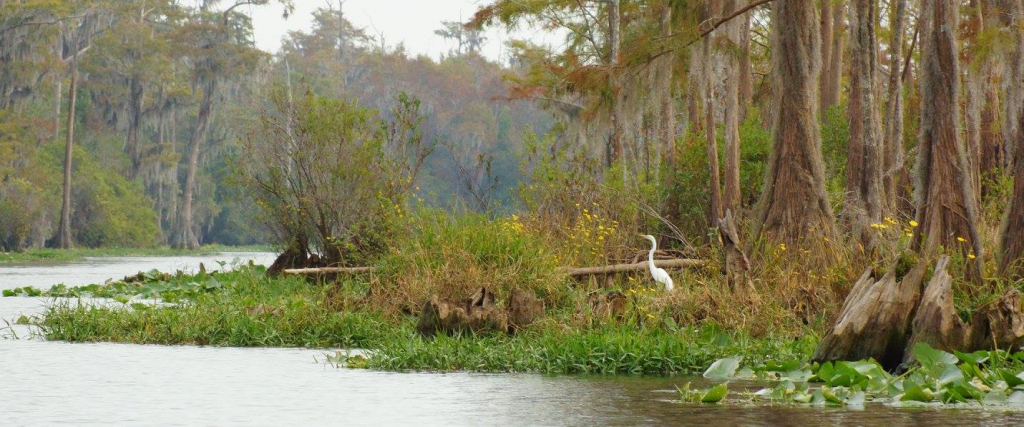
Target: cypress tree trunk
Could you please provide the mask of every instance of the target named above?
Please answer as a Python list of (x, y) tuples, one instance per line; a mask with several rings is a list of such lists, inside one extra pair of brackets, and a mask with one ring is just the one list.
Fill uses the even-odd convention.
[[(722, 216), (723, 208), (723, 203), (721, 195), (721, 183), (715, 121), (714, 120), (715, 89), (712, 65), (720, 60), (719, 55), (715, 54), (711, 46), (712, 33), (703, 38), (705, 90), (705, 118), (708, 162), (710, 183), (708, 219), (708, 228), (713, 227)], [(719, 12), (719, 4), (717, 0), (710, 0), (707, 16), (715, 18)]]
[(899, 205), (898, 198), (902, 196), (900, 189), (905, 183), (904, 163), (905, 159), (903, 132), (904, 103), (903, 96), (903, 81), (902, 77), (904, 24), (907, 4), (907, 0), (894, 0), (891, 33), (889, 66), (890, 70), (888, 88), (888, 98), (885, 117), (885, 130), (886, 134), (884, 148), (884, 174), (885, 202), (890, 210), (895, 211)]
[[(1003, 89), (1006, 94), (1006, 99), (1003, 105), (1004, 109), (1003, 116), (1003, 138), (1005, 142), (1005, 161), (1010, 170), (1015, 170), (1012, 165), (1015, 161), (1016, 142), (1020, 132), (1020, 123), (1012, 118), (1017, 117), (1024, 106), (1024, 77), (1024, 52), (1020, 47), (1020, 42), (1018, 38), (1015, 47), (1006, 58), (1007, 63)], [(994, 0), (999, 4), (1001, 23), (1004, 27), (1012, 29), (1017, 28), (1021, 25), (1021, 0)], [(1019, 37), (1018, 33), (1013, 37)]]
[(754, 238), (764, 236), (786, 243), (807, 245), (814, 237), (835, 238), (835, 220), (825, 189), (820, 130), (814, 109), (819, 77), (820, 39), (814, 25), (817, 21), (814, 3), (809, 1), (781, 1), (773, 4), (774, 55), (775, 101), (778, 110), (774, 120), (773, 147), (769, 159), (763, 190), (756, 214)]
[(216, 79), (211, 77), (208, 83), (204, 84), (204, 92), (197, 118), (197, 123), (193, 132), (188, 166), (179, 215), (178, 226), (173, 246), (180, 249), (198, 249), (199, 244), (193, 229), (193, 222), (192, 209), (194, 194), (196, 173), (198, 168), (200, 149), (204, 139), (212, 107), (212, 100), (213, 94), (216, 89)]
[(73, 247), (73, 241), (70, 228), (71, 194), (72, 178), (75, 114), (78, 77), (78, 60), (77, 55), (72, 59), (69, 92), (69, 109), (68, 113), (63, 178), (63, 187), (61, 215), (57, 237), (57, 246), (62, 249), (69, 249)]
[[(1006, 147), (1019, 158), (1014, 163), (1014, 186), (1007, 214), (1003, 224), (1000, 242), (1001, 250), (999, 261), (1000, 274), (1020, 277), (1024, 274), (1024, 263), (1021, 258), (1024, 254), (1024, 161), (1020, 161), (1021, 151), (1024, 146), (1024, 132), (1018, 132), (1015, 140), (1006, 140)], [(1024, 19), (1024, 6), (1018, 1), (1005, 9), (1004, 13), (1008, 18), (1013, 37), (1013, 45), (1016, 52), (1011, 57), (1016, 63), (1011, 65), (1011, 70), (1021, 71), (1024, 67), (1021, 62), (1024, 58), (1024, 30), (1020, 26)], [(1015, 121), (1018, 126), (1024, 126), (1024, 110), (1017, 110), (1016, 118), (1005, 117), (1005, 121)], [(1011, 72), (1008, 77), (1017, 76), (1018, 80), (1021, 75)]]
[(141, 156), (138, 145), (138, 131), (141, 124), (142, 108), (143, 88), (137, 78), (132, 78), (129, 84), (129, 102), (128, 107), (129, 121), (127, 135), (127, 145), (128, 154), (132, 164), (131, 175), (133, 177), (137, 175), (141, 166)]
[(976, 226), (977, 211), (966, 148), (960, 138), (959, 73), (957, 36), (959, 9), (957, 5), (943, 1), (924, 1), (921, 12), (921, 111), (915, 186), (916, 220), (921, 225), (914, 230), (913, 249), (927, 256), (935, 254), (940, 247), (960, 249), (967, 258), (974, 257), (969, 269), (969, 276), (980, 282), (981, 239)]
[[(725, 112), (725, 185), (723, 207), (725, 211), (730, 210), (736, 214), (740, 213), (742, 195), (741, 191), (740, 174), (741, 145), (739, 129), (740, 115), (740, 90), (743, 71), (739, 59), (734, 55), (725, 54), (725, 92), (723, 97)], [(741, 45), (742, 21), (735, 19), (725, 25), (724, 30), (732, 44)], [(726, 0), (724, 10), (736, 10), (738, 5), (736, 0)], [(717, 219), (711, 224), (717, 224)]]
[(845, 13), (845, 6), (832, 0), (825, 0), (831, 3), (832, 22), (831, 26), (832, 34), (830, 39), (829, 56), (825, 63), (821, 79), (821, 100), (820, 111), (823, 113), (839, 103), (844, 45), (843, 41)]
[(740, 31), (740, 39), (739, 78), (739, 91), (740, 121), (746, 120), (748, 108), (753, 102), (753, 81), (750, 52), (751, 50), (751, 36), (750, 32), (751, 18), (751, 12), (745, 13)]
[(873, 243), (875, 235), (869, 225), (881, 222), (882, 210), (882, 180), (880, 128), (876, 107), (876, 89), (875, 78), (877, 42), (874, 34), (877, 0), (853, 0), (850, 10), (852, 28), (851, 37), (851, 91), (848, 109), (850, 136), (846, 169), (846, 193), (845, 216), (854, 234), (867, 248)]
[(609, 166), (617, 160), (622, 160), (623, 179), (626, 175), (626, 164), (623, 158), (624, 151), (622, 121), (621, 89), (619, 80), (614, 69), (618, 64), (620, 45), (620, 15), (619, 0), (610, 0), (609, 5), (609, 77), (612, 97), (611, 106), (611, 125), (612, 129), (610, 141), (611, 155), (609, 159)]
[[(661, 145), (661, 152), (669, 170), (673, 172), (677, 163), (675, 145), (676, 132), (675, 113), (675, 94), (673, 82), (672, 65), (675, 61), (675, 53), (669, 53), (665, 62), (664, 78), (666, 79), (666, 93), (662, 95), (659, 117), (654, 120), (660, 121), (658, 125), (659, 133), (658, 138)], [(672, 8), (667, 3), (663, 6), (662, 15), (662, 26), (663, 34), (667, 36), (672, 34), (671, 22), (672, 18)]]

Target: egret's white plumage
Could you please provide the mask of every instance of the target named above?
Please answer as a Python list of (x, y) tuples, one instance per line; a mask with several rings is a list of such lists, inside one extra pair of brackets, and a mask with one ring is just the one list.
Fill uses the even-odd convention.
[(664, 269), (656, 267), (654, 261), (654, 252), (656, 251), (657, 247), (656, 239), (651, 235), (643, 236), (652, 243), (652, 247), (649, 253), (649, 267), (652, 278), (658, 283), (664, 285), (664, 289), (667, 293), (674, 289), (674, 285), (672, 280), (668, 273)]

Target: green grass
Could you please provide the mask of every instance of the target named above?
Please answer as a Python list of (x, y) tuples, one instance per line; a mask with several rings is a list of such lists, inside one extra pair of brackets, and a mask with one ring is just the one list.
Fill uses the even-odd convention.
[(209, 255), (222, 252), (237, 252), (270, 251), (275, 250), (270, 246), (240, 246), (206, 245), (197, 250), (191, 250), (173, 249), (168, 247), (148, 248), (91, 248), (69, 249), (33, 249), (20, 252), (0, 253), (0, 264), (7, 263), (32, 263), (63, 262), (80, 260), (87, 257), (113, 257), (136, 256), (157, 257), (164, 256)]

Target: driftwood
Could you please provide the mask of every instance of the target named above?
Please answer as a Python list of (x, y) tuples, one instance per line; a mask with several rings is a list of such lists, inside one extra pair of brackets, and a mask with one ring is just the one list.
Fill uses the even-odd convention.
[(753, 290), (747, 274), (750, 268), (749, 260), (741, 248), (736, 225), (730, 210), (727, 210), (724, 218), (718, 219), (718, 226), (719, 232), (723, 246), (724, 258), (724, 267), (727, 284), (733, 292), (747, 293)]
[[(593, 267), (583, 267), (579, 268), (565, 267), (560, 268), (559, 271), (564, 274), (575, 277), (593, 275), (600, 275), (627, 272), (641, 271), (648, 268), (648, 261), (634, 263), (609, 265)], [(707, 261), (695, 259), (672, 259), (670, 260), (655, 260), (655, 266), (662, 268), (678, 268), (699, 267), (705, 265)]]
[(1009, 290), (1003, 297), (976, 310), (970, 323), (964, 322), (957, 313), (953, 304), (952, 279), (947, 270), (950, 262), (949, 256), (940, 256), (926, 287), (922, 287), (929, 265), (928, 260), (922, 260), (899, 280), (892, 269), (880, 279), (875, 279), (871, 270), (866, 271), (856, 283), (847, 298), (833, 327), (820, 343), (813, 356), (813, 361), (858, 360), (873, 357), (889, 370), (906, 369), (913, 361), (913, 349), (917, 342), (925, 342), (938, 349), (950, 351), (956, 350), (968, 352), (996, 348), (1011, 348), (1024, 344), (1024, 315), (1021, 311), (1019, 292)]
[(299, 275), (332, 274), (350, 274), (365, 273), (374, 271), (376, 267), (319, 267), (317, 268), (306, 268), (286, 269), (282, 271), (286, 275)]

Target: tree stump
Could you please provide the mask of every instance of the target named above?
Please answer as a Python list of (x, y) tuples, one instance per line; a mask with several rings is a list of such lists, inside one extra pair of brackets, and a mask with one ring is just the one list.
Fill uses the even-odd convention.
[(897, 281), (895, 270), (891, 270), (877, 281), (873, 276), (873, 270), (869, 268), (855, 284), (844, 304), (834, 326), (826, 335), (817, 348), (813, 356), (813, 361), (854, 360), (874, 358), (887, 369), (895, 369), (902, 361), (907, 336), (913, 311), (919, 299), (923, 277), (927, 270), (927, 263), (921, 262), (901, 279)]
[(726, 210), (725, 217), (718, 220), (718, 226), (719, 232), (723, 246), (724, 258), (724, 267), (727, 284), (733, 292), (747, 293), (754, 290), (747, 276), (750, 266), (748, 258), (741, 248), (742, 247), (739, 239), (737, 229), (732, 215), (730, 210)]
[(533, 323), (543, 315), (543, 302), (535, 296), (534, 292), (513, 289), (510, 295), (508, 307), (509, 311), (510, 328), (509, 332), (523, 328)]
[(912, 333), (905, 347), (903, 362), (904, 367), (908, 366), (913, 360), (913, 349), (917, 342), (924, 342), (937, 349), (950, 351), (954, 350), (973, 351), (968, 345), (968, 339), (970, 335), (970, 327), (958, 316), (953, 303), (952, 278), (947, 271), (950, 260), (948, 256), (942, 254), (936, 264), (933, 275), (918, 304), (917, 310), (912, 323)]
[(493, 305), (495, 295), (482, 287), (471, 296), (461, 301), (442, 301), (436, 295), (431, 297), (421, 309), (417, 329), (422, 335), (432, 336), (439, 332), (449, 334), (455, 334), (467, 331), (475, 333), (484, 333), (508, 330), (508, 317), (506, 313)]
[(871, 269), (867, 270), (856, 283), (847, 298), (835, 324), (816, 349), (812, 360), (817, 362), (874, 358), (890, 371), (907, 369), (914, 362), (913, 349), (918, 342), (924, 342), (939, 350), (969, 352), (996, 348), (1011, 349), (1024, 344), (1024, 315), (1021, 310), (1019, 291), (1010, 290), (999, 299), (979, 307), (974, 313), (970, 323), (964, 322), (959, 316), (953, 304), (952, 278), (948, 272), (950, 258), (944, 254), (938, 260), (926, 287), (921, 289), (930, 262), (923, 258), (898, 282), (892, 269), (879, 280), (875, 280)]

